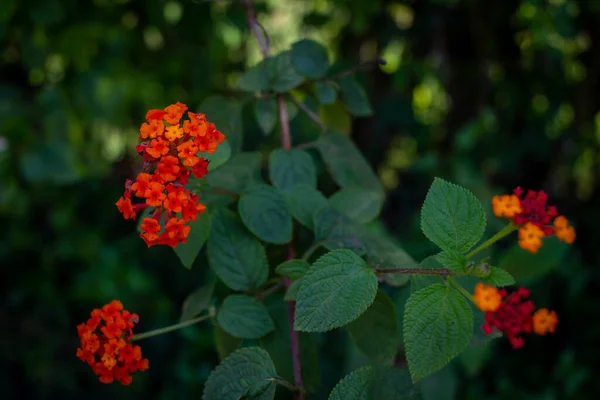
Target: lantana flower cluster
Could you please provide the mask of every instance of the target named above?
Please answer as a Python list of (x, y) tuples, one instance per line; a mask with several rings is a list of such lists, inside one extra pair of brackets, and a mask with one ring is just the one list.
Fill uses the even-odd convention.
[(576, 237), (575, 230), (564, 216), (558, 214), (556, 207), (547, 205), (548, 195), (543, 191), (537, 191), (529, 190), (527, 194), (523, 197), (523, 190), (519, 187), (514, 190), (512, 195), (508, 195), (494, 196), (492, 200), (493, 212), (498, 217), (503, 217), (511, 220), (514, 224), (519, 226), (519, 245), (524, 249), (533, 253), (536, 253), (542, 245), (542, 239), (546, 236), (556, 234), (559, 240), (563, 241), (569, 244), (573, 243)]
[[(144, 157), (143, 171), (136, 177), (135, 181), (127, 180), (124, 195), (115, 203), (125, 219), (135, 219), (138, 213), (149, 206), (154, 208), (149, 217), (144, 218), (140, 226), (141, 230), (140, 235), (149, 247), (153, 245), (162, 244), (174, 247), (180, 243), (185, 243), (190, 230), (188, 223), (197, 219), (197, 215), (203, 213), (206, 208), (199, 200), (198, 196), (185, 188), (191, 174), (199, 179), (206, 175), (209, 161), (197, 154), (205, 153), (212, 154), (225, 139), (225, 135), (218, 131), (213, 123), (208, 122), (205, 115), (188, 112), (189, 120), (181, 120), (188, 108), (185, 104), (175, 103), (162, 110), (157, 109), (148, 111), (145, 122), (141, 125), (139, 137), (142, 141), (135, 149)], [(132, 194), (144, 202), (132, 204)]]
[(521, 287), (509, 295), (506, 289), (499, 289), (479, 282), (475, 288), (473, 298), (477, 307), (485, 313), (485, 322), (482, 326), (482, 330), (489, 336), (496, 329), (506, 335), (514, 349), (524, 346), (524, 338), (520, 335), (534, 333), (540, 335), (544, 335), (548, 333), (554, 333), (558, 322), (557, 312), (543, 308), (536, 310), (533, 301), (528, 300), (530, 293), (529, 289)]
[(108, 384), (116, 380), (128, 386), (132, 380), (131, 373), (148, 370), (148, 359), (142, 358), (141, 348), (131, 344), (132, 332), (135, 323), (139, 321), (139, 316), (123, 309), (122, 302), (115, 300), (99, 309), (94, 309), (91, 313), (91, 317), (88, 321), (77, 326), (81, 347), (77, 349), (77, 357), (88, 363), (99, 377), (100, 382)]

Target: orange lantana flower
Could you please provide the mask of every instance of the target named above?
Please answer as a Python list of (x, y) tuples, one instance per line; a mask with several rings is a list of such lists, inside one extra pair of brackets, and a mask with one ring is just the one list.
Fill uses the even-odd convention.
[[(141, 225), (141, 236), (148, 246), (159, 244), (174, 246), (181, 242), (185, 242), (190, 229), (187, 223), (197, 220), (197, 215), (203, 213), (206, 208), (199, 200), (198, 196), (190, 192), (186, 187), (190, 174), (199, 179), (203, 178), (208, 171), (208, 162), (200, 153), (213, 153), (226, 137), (216, 129), (215, 125), (207, 121), (204, 114), (188, 112), (189, 120), (181, 121), (188, 108), (180, 102), (167, 106), (164, 110), (150, 110), (146, 115), (147, 122), (141, 124), (139, 138), (144, 140), (135, 147), (144, 160), (143, 171), (136, 177), (135, 182), (127, 181), (124, 196), (116, 203), (125, 218), (135, 218), (136, 213), (148, 207), (154, 207), (150, 218), (145, 218)], [(144, 199), (143, 203), (132, 204), (131, 199), (132, 194), (139, 198)]]
[(105, 305), (100, 309), (94, 309), (91, 313), (91, 317), (88, 321), (77, 326), (77, 330), (80, 337), (80, 346), (77, 350), (76, 354), (78, 358), (90, 365), (102, 383), (110, 383), (116, 380), (127, 386), (132, 382), (131, 372), (144, 371), (148, 369), (148, 360), (143, 358), (140, 346), (135, 346), (131, 343), (133, 326), (140, 320), (138, 316), (123, 309), (122, 303), (116, 299)]
[(544, 335), (548, 333), (554, 333), (558, 320), (557, 313), (554, 311), (550, 311), (545, 308), (541, 308), (534, 313), (533, 318), (533, 330), (536, 334), (540, 335)]
[(478, 308), (485, 312), (490, 311), (496, 311), (500, 306), (502, 302), (502, 297), (498, 289), (492, 286), (489, 286), (482, 283), (478, 283), (475, 288), (473, 298)]

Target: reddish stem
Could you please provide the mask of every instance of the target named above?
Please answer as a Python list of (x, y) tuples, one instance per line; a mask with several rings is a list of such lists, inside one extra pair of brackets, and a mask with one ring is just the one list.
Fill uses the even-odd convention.
[[(299, 336), (298, 332), (294, 329), (295, 307), (295, 302), (287, 302), (291, 344), (293, 368), (295, 385), (298, 389), (297, 400), (305, 400), (302, 380)], [(263, 58), (269, 57), (269, 45), (266, 34), (257, 21), (256, 14), (252, 4), (252, 0), (243, 0), (246, 11), (249, 28), (259, 44)], [(291, 139), (288, 115), (284, 97), (281, 93), (277, 97), (277, 101), (279, 116), (279, 120), (281, 128), (282, 146), (283, 150), (291, 150)], [(288, 253), (287, 260), (295, 259), (295, 251), (293, 241), (288, 246)], [(285, 278), (284, 282), (287, 288), (291, 285), (291, 281)]]
[(291, 150), (291, 139), (289, 123), (286, 104), (285, 103), (284, 96), (281, 94), (277, 96), (279, 117), (281, 128), (282, 148), (285, 150)]
[[(294, 385), (301, 390), (297, 395), (298, 400), (304, 400), (301, 360), (299, 334), (294, 328), (295, 312), (295, 301), (288, 301), (287, 304), (291, 346), (294, 378)], [(288, 251), (287, 260), (291, 260), (295, 258), (296, 254), (293, 243), (292, 241), (288, 246)], [(288, 289), (292, 282), (289, 278), (284, 278), (285, 287)]]

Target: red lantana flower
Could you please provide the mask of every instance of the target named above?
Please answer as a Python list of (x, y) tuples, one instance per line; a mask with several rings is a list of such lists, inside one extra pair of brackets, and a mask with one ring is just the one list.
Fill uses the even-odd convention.
[(474, 301), (478, 308), (485, 312), (485, 322), (482, 326), (482, 330), (488, 335), (492, 334), (495, 329), (504, 333), (508, 338), (514, 350), (524, 346), (523, 334), (529, 334), (533, 332), (539, 335), (543, 335), (549, 332), (553, 333), (558, 323), (557, 315), (555, 311), (550, 312), (546, 309), (540, 309), (535, 312), (535, 305), (529, 298), (530, 290), (522, 287), (510, 294), (504, 289), (499, 289), (481, 283), (477, 283), (473, 297)]
[(494, 196), (492, 200), (493, 211), (496, 216), (506, 218), (519, 227), (519, 245), (524, 249), (533, 253), (536, 253), (542, 245), (542, 238), (555, 234), (561, 240), (571, 244), (575, 239), (575, 231), (573, 227), (568, 225), (568, 220), (563, 216), (559, 216), (556, 207), (547, 205), (548, 197), (544, 191), (537, 191), (529, 190), (523, 198), (523, 191), (519, 186), (514, 190), (512, 195), (506, 195)]

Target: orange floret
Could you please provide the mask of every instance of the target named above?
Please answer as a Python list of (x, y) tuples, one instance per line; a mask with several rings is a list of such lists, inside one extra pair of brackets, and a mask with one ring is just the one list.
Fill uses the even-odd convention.
[(146, 152), (151, 156), (155, 158), (159, 158), (164, 155), (168, 154), (169, 150), (168, 142), (161, 139), (162, 138), (153, 139), (150, 143), (150, 145), (146, 148)]
[(179, 123), (187, 107), (181, 103), (176, 103), (178, 104), (173, 104), (169, 106), (164, 109), (165, 112), (164, 119), (167, 123), (174, 125)]
[(140, 133), (139, 138), (142, 139), (150, 138), (153, 139), (162, 135), (164, 131), (164, 123), (159, 120), (152, 120), (148, 123), (143, 123), (140, 128)]
[(542, 245), (542, 240), (545, 235), (542, 229), (536, 225), (530, 222), (529, 221), (519, 229), (519, 243), (520, 247), (532, 253), (536, 253)]
[(178, 158), (170, 155), (162, 157), (156, 168), (156, 175), (160, 177), (163, 182), (170, 182), (175, 180), (178, 172), (180, 168)]
[(136, 215), (132, 204), (130, 199), (122, 197), (115, 203), (118, 209), (123, 215), (125, 219), (135, 219)]
[(517, 214), (522, 212), (519, 198), (515, 195), (502, 195), (500, 196), (494, 196), (492, 200), (493, 212), (497, 217), (501, 217), (512, 218)]
[(568, 220), (562, 215), (557, 217), (554, 221), (554, 225), (556, 233), (556, 235), (560, 240), (565, 242), (569, 244), (573, 243), (576, 237), (575, 229), (571, 225), (570, 227)]
[(164, 135), (165, 137), (168, 141), (172, 142), (183, 137), (184, 132), (182, 128), (178, 125), (174, 125), (166, 128)]
[(157, 207), (161, 206), (166, 196), (164, 192), (164, 187), (161, 183), (155, 182), (151, 182), (149, 186), (151, 190), (146, 199), (146, 205)]
[(478, 283), (475, 288), (473, 298), (477, 307), (481, 310), (485, 312), (489, 311), (493, 312), (497, 310), (500, 306), (502, 301), (502, 297), (499, 291), (496, 287), (486, 285), (482, 283)]
[(557, 325), (559, 321), (558, 320), (557, 313), (554, 311), (550, 311), (546, 308), (542, 308), (533, 313), (533, 330), (536, 334), (540, 335), (544, 335), (548, 333), (554, 333)]
[(181, 144), (177, 147), (178, 153), (179, 158), (183, 161), (183, 165), (192, 167), (201, 159), (196, 155), (198, 152), (198, 147), (192, 142), (188, 141)]
[(141, 173), (136, 177), (136, 181), (131, 185), (131, 190), (135, 192), (135, 196), (142, 198), (147, 198), (150, 193), (150, 184), (153, 178), (153, 175), (145, 173)]

